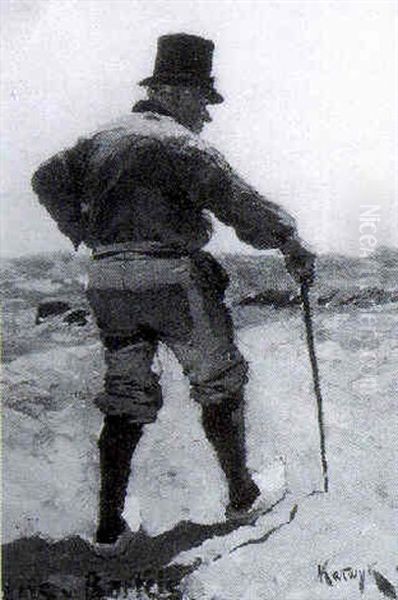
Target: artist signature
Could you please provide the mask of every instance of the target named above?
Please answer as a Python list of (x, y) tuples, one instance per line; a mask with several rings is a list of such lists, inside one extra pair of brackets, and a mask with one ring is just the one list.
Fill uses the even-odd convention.
[(377, 563), (373, 563), (365, 567), (353, 567), (349, 566), (338, 569), (332, 569), (328, 567), (328, 559), (324, 562), (317, 565), (317, 575), (318, 581), (332, 587), (342, 583), (357, 580), (360, 593), (364, 594), (367, 577), (371, 577), (374, 581), (378, 589), (388, 598), (398, 599), (398, 591), (385, 576), (381, 574), (379, 570), (375, 568)]

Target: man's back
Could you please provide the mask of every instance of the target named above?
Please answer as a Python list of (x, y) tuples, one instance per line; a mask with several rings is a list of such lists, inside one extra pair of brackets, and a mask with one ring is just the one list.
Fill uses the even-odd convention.
[[(103, 127), (92, 135), (79, 141), (74, 147), (58, 154), (40, 167), (35, 174), (32, 183), (40, 199), (67, 235), (62, 219), (74, 225), (81, 219), (81, 239), (73, 240), (77, 244), (83, 241), (90, 247), (123, 242), (153, 242), (182, 254), (191, 253), (201, 248), (209, 241), (212, 230), (210, 221), (203, 211), (209, 210), (225, 223), (234, 227), (238, 236), (244, 241), (258, 248), (277, 248), (292, 237), (295, 231), (295, 221), (281, 208), (260, 195), (237, 175), (219, 152), (208, 146), (198, 137), (150, 102), (139, 102), (133, 113)], [(57, 218), (62, 209), (62, 218)]]
[(200, 144), (200, 140), (170, 117), (146, 111), (142, 113), (134, 113), (111, 124), (93, 137), (88, 159), (85, 192), (82, 202), (87, 206), (88, 223), (88, 235), (93, 244), (108, 244), (120, 242), (156, 242), (162, 247), (185, 253), (194, 251), (203, 246), (209, 239), (209, 224), (202, 214), (201, 206), (184, 187), (184, 179), (180, 163), (187, 148)]
[[(39, 168), (33, 179), (33, 186), (40, 198), (54, 197), (54, 178), (63, 179), (71, 191), (70, 202), (73, 207), (78, 200), (81, 208), (81, 218), (84, 223), (84, 240), (89, 247), (113, 243), (150, 241), (182, 253), (191, 252), (203, 246), (209, 239), (209, 223), (201, 213), (201, 208), (184, 188), (177, 158), (187, 146), (201, 145), (199, 139), (170, 117), (147, 111), (143, 113), (132, 113), (106, 125), (92, 135), (80, 140), (74, 147), (59, 154)], [(67, 187), (59, 181), (59, 186)], [(76, 185), (71, 185), (72, 179)]]

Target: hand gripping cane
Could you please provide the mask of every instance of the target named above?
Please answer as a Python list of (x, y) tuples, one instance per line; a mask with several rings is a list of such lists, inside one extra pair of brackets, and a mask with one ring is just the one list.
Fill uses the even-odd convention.
[(326, 455), (325, 436), (323, 410), (323, 401), (321, 391), (318, 364), (315, 349), (313, 328), (309, 295), (309, 284), (305, 281), (301, 283), (301, 297), (304, 313), (304, 321), (305, 325), (308, 350), (311, 364), (314, 388), (317, 404), (317, 413), (320, 442), (320, 448), (323, 479), (323, 491), (327, 493), (329, 488), (328, 471), (328, 467)]

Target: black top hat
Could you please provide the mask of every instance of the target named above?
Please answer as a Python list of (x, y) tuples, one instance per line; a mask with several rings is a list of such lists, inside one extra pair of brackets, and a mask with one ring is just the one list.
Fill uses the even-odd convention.
[(201, 88), (206, 95), (209, 103), (216, 104), (223, 102), (223, 97), (214, 89), (214, 79), (211, 74), (214, 43), (201, 37), (182, 33), (161, 36), (158, 40), (157, 53), (153, 76), (147, 78), (140, 82), (139, 85), (148, 86), (159, 84), (183, 85)]

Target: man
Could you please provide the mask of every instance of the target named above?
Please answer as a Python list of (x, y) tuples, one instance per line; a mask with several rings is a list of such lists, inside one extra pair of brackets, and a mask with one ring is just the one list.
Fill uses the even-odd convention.
[(211, 236), (211, 225), (205, 211), (210, 211), (226, 224), (234, 227), (240, 239), (259, 249), (279, 248), (284, 255), (288, 270), (298, 282), (312, 281), (315, 257), (304, 248), (297, 237), (294, 220), (278, 206), (265, 199), (240, 178), (217, 151), (203, 143), (197, 135), (210, 119), (206, 105), (222, 103), (223, 99), (215, 89), (211, 75), (213, 43), (198, 36), (176, 34), (160, 37), (153, 76), (140, 83), (147, 88), (148, 98), (135, 105), (131, 114), (107, 125), (41, 166), (33, 176), (33, 188), (62, 231), (77, 247), (82, 241), (94, 251), (87, 294), (96, 317), (106, 352), (105, 390), (95, 401), (105, 416), (99, 443), (101, 474), (99, 521), (96, 538), (99, 543), (114, 544), (126, 528), (122, 515), (132, 456), (146, 424), (154, 421), (162, 403), (161, 388), (151, 366), (159, 341), (166, 343), (176, 355), (190, 381), (192, 397), (202, 406), (202, 423), (206, 435), (215, 450), (230, 487), (227, 516), (232, 517), (252, 508), (260, 493), (246, 466), (243, 405), (244, 386), (247, 380), (247, 364), (235, 344), (231, 319), (222, 299), (229, 279), (218, 263), (202, 249)]

